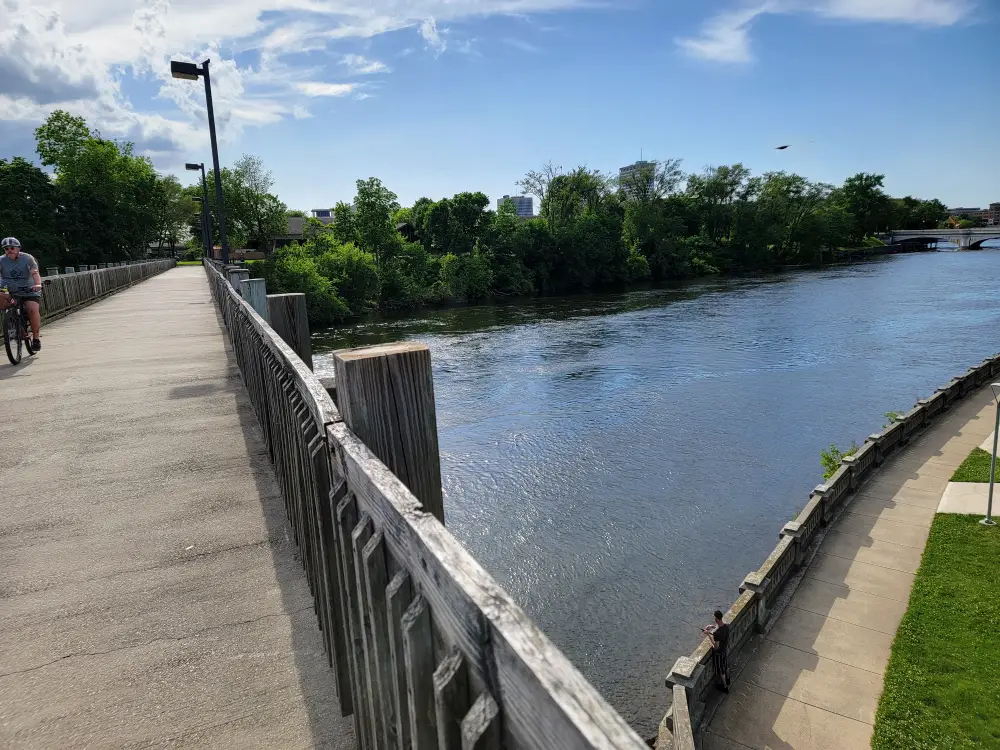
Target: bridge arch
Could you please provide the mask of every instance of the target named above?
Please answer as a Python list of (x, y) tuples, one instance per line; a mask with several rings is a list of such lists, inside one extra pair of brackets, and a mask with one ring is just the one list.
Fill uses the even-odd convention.
[(1000, 241), (1000, 230), (998, 230), (995, 236), (991, 237), (978, 238), (973, 242), (969, 245), (970, 249), (981, 249), (984, 243), (992, 240), (996, 241)]

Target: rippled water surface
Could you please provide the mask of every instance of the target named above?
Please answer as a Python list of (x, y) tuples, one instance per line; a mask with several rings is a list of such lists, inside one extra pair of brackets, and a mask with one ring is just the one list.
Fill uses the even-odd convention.
[[(776, 543), (779, 526), (794, 516), (820, 478), (819, 451), (833, 442), (843, 446), (881, 428), (886, 410), (902, 411), (965, 368), (1000, 350), (1000, 251), (892, 256), (865, 264), (751, 279), (712, 281), (680, 288), (561, 298), (428, 312), (402, 320), (374, 322), (318, 333), (314, 352), (405, 339), (424, 341), (432, 350), (448, 526), (605, 696), (645, 737), (653, 733), (668, 701), (663, 679), (675, 658), (690, 651), (714, 608), (729, 606), (745, 573), (757, 568)], [(319, 354), (316, 371), (330, 370), (329, 355)]]

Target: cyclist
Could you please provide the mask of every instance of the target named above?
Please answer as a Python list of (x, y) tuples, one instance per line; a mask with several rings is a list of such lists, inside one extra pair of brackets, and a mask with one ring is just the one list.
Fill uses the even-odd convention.
[(15, 237), (5, 237), (0, 243), (4, 254), (0, 258), (0, 284), (9, 291), (5, 294), (0, 294), (0, 310), (6, 310), (10, 305), (12, 298), (16, 298), (24, 307), (28, 315), (34, 338), (32, 347), (35, 352), (41, 350), (40, 332), (40, 307), (42, 283), (37, 262), (32, 255), (22, 252), (20, 243)]

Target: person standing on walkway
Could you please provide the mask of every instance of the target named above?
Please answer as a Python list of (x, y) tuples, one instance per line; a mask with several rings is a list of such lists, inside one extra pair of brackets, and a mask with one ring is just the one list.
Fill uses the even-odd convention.
[(713, 663), (716, 679), (716, 688), (728, 694), (730, 685), (727, 652), (729, 633), (729, 625), (723, 622), (723, 613), (717, 609), (714, 613), (715, 624), (702, 629), (712, 642), (713, 652)]

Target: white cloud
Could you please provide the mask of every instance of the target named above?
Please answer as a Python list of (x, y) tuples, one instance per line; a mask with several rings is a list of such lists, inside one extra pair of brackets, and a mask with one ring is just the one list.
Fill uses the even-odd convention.
[[(54, 109), (62, 108), (85, 117), (91, 126), (110, 136), (134, 139), (138, 150), (158, 157), (171, 151), (192, 151), (206, 146), (204, 88), (197, 82), (170, 79), (169, 60), (178, 59), (200, 62), (210, 57), (215, 111), (222, 140), (236, 140), (244, 129), (311, 115), (309, 107), (319, 98), (367, 96), (357, 84), (324, 82), (345, 70), (353, 76), (392, 72), (384, 63), (355, 54), (342, 54), (337, 45), (402, 29), (417, 29), (433, 53), (442, 54), (450, 40), (442, 24), (499, 14), (546, 12), (593, 5), (589, 0), (209, 0), (0, 0), (0, 119), (33, 127)], [(152, 113), (141, 101), (148, 96), (173, 105), (165, 113), (161, 105)], [(254, 52), (238, 64), (233, 56)]]
[(426, 19), (421, 23), (419, 31), (421, 35), (427, 43), (427, 46), (439, 54), (445, 51), (447, 47), (446, 41), (442, 39), (437, 27), (435, 19), (431, 17)]
[(507, 38), (502, 41), (508, 45), (524, 52), (535, 54), (541, 52), (540, 48), (526, 41), (515, 38)]
[(337, 97), (349, 95), (356, 88), (356, 84), (344, 83), (311, 82), (298, 82), (295, 87), (308, 97)]
[(728, 63), (747, 63), (753, 59), (750, 43), (749, 32), (756, 19), (766, 14), (806, 13), (826, 18), (859, 22), (875, 22), (935, 26), (950, 26), (968, 17), (974, 6), (974, 0), (772, 0), (761, 5), (737, 7), (707, 19), (698, 37), (680, 38), (675, 40), (680, 49), (693, 57)]
[(368, 60), (364, 56), (357, 54), (347, 54), (341, 61), (342, 64), (348, 67), (351, 73), (360, 75), (364, 75), (378, 73), (388, 73), (392, 70), (379, 60)]

